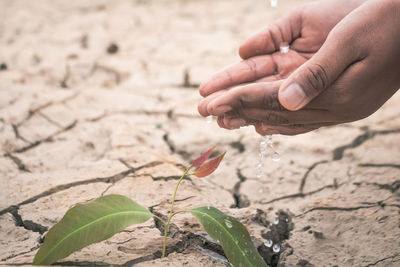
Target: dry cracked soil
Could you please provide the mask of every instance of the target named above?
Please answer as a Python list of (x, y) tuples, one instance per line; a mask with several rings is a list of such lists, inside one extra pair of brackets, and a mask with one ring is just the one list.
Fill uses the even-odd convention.
[[(280, 162), (265, 161), (265, 178), (257, 179), (255, 173), (260, 138), (251, 127), (227, 132), (197, 115), (198, 84), (209, 75), (227, 64), (238, 61), (237, 50), (240, 43), (250, 34), (306, 1), (281, 0), (277, 8), (271, 8), (265, 0), (225, 0), (203, 1), (198, 0), (62, 1), (39, 0), (35, 1), (1, 0), (0, 5), (0, 180), (2, 187), (0, 198), (0, 264), (12, 266), (30, 265), (48, 229), (60, 220), (70, 206), (107, 194), (117, 193), (128, 196), (160, 215), (167, 213), (172, 192), (182, 170), (192, 159), (211, 146), (216, 145), (219, 152), (228, 151), (219, 169), (207, 179), (185, 179), (178, 194), (177, 210), (206, 205), (214, 206), (232, 215), (246, 225), (261, 255), (273, 266), (400, 266), (400, 94), (396, 95), (375, 114), (361, 121), (317, 130), (311, 133), (292, 137), (274, 136), (274, 143), (281, 155)], [(130, 227), (106, 241), (94, 244), (59, 261), (58, 265), (93, 266), (228, 266), (221, 247), (207, 235), (194, 218), (185, 213), (176, 216), (168, 241), (168, 257), (160, 259), (162, 243), (162, 228), (152, 220), (140, 225)], [(282, 246), (278, 254), (263, 244), (267, 238)]]

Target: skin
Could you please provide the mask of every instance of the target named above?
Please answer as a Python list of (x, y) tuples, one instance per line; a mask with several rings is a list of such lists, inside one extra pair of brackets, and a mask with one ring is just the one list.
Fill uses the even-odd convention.
[[(290, 135), (304, 133), (325, 126), (358, 120), (366, 117), (373, 113), (391, 97), (400, 87), (400, 34), (398, 30), (400, 23), (400, 0), (370, 0), (368, 1), (322, 1), (309, 4), (295, 10), (274, 24), (250, 37), (240, 48), (239, 53), (244, 60), (217, 73), (199, 87), (200, 94), (205, 97), (198, 107), (199, 113), (204, 116), (212, 115), (217, 116), (220, 127), (230, 129), (253, 123), (257, 132), (263, 135), (280, 133)], [(290, 43), (290, 52), (285, 54), (280, 54), (278, 44), (284, 41)]]

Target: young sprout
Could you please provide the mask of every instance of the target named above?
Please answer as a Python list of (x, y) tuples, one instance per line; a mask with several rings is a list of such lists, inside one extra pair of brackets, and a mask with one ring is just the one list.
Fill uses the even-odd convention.
[[(211, 155), (215, 149), (215, 146), (205, 152), (200, 156), (193, 161), (191, 165), (190, 165), (179, 179), (174, 192), (171, 204), (170, 212), (166, 223), (164, 229), (164, 240), (162, 253), (162, 257), (166, 256), (165, 255), (166, 249), (167, 236), (169, 228), (170, 222), (173, 216), (181, 212), (173, 213), (173, 209), (178, 188), (182, 180), (186, 177), (190, 175), (194, 175), (200, 178), (205, 177), (213, 173), (218, 167), (224, 156), (226, 152), (225, 152), (217, 157), (212, 159), (208, 161), (207, 160)], [(197, 168), (194, 172), (189, 174), (189, 171), (194, 168)]]

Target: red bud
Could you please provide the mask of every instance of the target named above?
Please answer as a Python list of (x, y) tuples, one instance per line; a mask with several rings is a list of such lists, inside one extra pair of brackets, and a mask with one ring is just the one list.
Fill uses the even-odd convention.
[(212, 159), (200, 166), (193, 174), (199, 178), (207, 176), (214, 172), (218, 167), (223, 158), (226, 153), (225, 151), (224, 153), (215, 158)]
[(204, 153), (193, 161), (192, 164), (192, 166), (199, 168), (211, 155), (215, 148), (215, 146), (211, 148)]

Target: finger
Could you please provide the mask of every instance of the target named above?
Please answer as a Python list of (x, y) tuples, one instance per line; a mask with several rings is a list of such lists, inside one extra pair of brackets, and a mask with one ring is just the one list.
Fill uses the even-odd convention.
[(256, 127), (256, 129), (255, 127), (257, 133), (264, 136), (265, 135), (281, 134), (284, 135), (296, 135), (306, 133), (314, 130), (318, 128), (318, 127), (313, 128), (299, 127), (274, 127), (268, 128), (264, 130)]
[(273, 75), (276, 71), (276, 65), (271, 55), (264, 55), (244, 60), (236, 64), (229, 66), (221, 71), (213, 75), (209, 80), (205, 82), (200, 85), (199, 90), (200, 94), (204, 97), (224, 88), (243, 83), (248, 82), (254, 81), (268, 75)]
[(222, 91), (218, 91), (208, 96), (202, 100), (200, 102), (198, 105), (198, 111), (200, 115), (206, 117), (210, 115), (207, 111), (207, 107), (210, 102), (211, 102), (219, 96), (226, 92), (226, 90), (220, 90)]
[(290, 43), (298, 37), (300, 36), (301, 30), (301, 9), (298, 8), (293, 11), (275, 23), (260, 31), (253, 35), (244, 42), (239, 49), (239, 55), (244, 59), (260, 55), (267, 54), (277, 51), (279, 51), (280, 43), (285, 42)]
[(226, 127), (223, 122), (224, 116), (218, 116), (217, 119), (217, 123), (220, 128), (226, 128)]
[(239, 109), (243, 107), (256, 107), (268, 109), (273, 110), (284, 110), (280, 104), (278, 100), (278, 89), (282, 81), (278, 81), (274, 82), (264, 82), (248, 84), (249, 85), (235, 87), (229, 90), (217, 97), (207, 105), (207, 113), (217, 116), (221, 115), (233, 109)]
[[(225, 115), (221, 116), (218, 116), (217, 119), (217, 124), (222, 128), (231, 130), (232, 129), (236, 129), (246, 125), (246, 123), (242, 118), (241, 120), (243, 121), (236, 121), (230, 122), (232, 121), (227, 120), (227, 116)], [(239, 117), (235, 117), (236, 119), (240, 119)], [(230, 119), (234, 119), (233, 117)]]
[(347, 32), (339, 31), (332, 31), (324, 44), (318, 52), (308, 61), (301, 66), (286, 79), (279, 89), (279, 101), (287, 110), (298, 110), (302, 108), (332, 84), (346, 69), (350, 65), (354, 62), (362, 58), (361, 52), (353, 49), (353, 45), (348, 41), (352, 38), (343, 38)]
[(335, 117), (328, 111), (324, 110), (310, 110), (306, 109), (293, 112), (284, 110), (282, 111), (267, 110), (260, 108), (242, 108), (240, 112), (240, 116), (247, 121), (260, 121), (266, 123), (270, 125), (282, 125), (305, 124), (310, 124), (332, 122), (336, 121)]
[(256, 125), (255, 123), (255, 128), (256, 132), (262, 135), (283, 134), (281, 135), (294, 135), (306, 133), (317, 129), (322, 127), (329, 126), (337, 124), (338, 123), (324, 123), (308, 124), (300, 125), (302, 124), (284, 126), (280, 126), (268, 125), (264, 123), (257, 123)]

